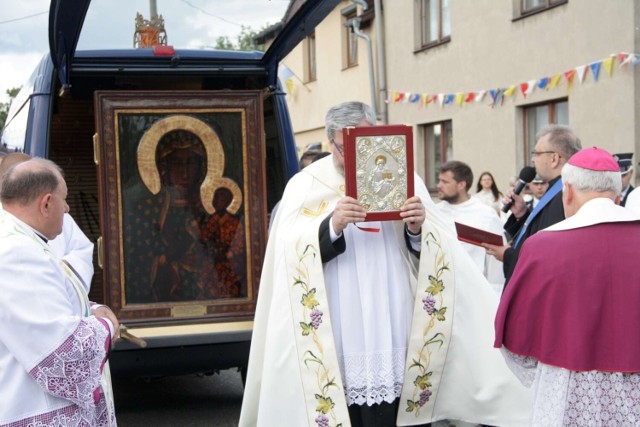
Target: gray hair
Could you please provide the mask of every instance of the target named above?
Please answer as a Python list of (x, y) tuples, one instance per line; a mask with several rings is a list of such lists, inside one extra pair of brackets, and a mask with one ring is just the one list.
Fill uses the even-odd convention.
[(549, 142), (552, 150), (559, 154), (565, 163), (573, 154), (575, 154), (583, 148), (580, 140), (575, 134), (571, 128), (565, 125), (551, 124), (542, 128), (536, 135), (536, 141), (549, 134)]
[[(23, 206), (28, 205), (44, 194), (54, 192), (61, 183), (59, 177), (63, 175), (60, 167), (52, 161), (40, 158), (31, 158), (33, 159), (12, 166), (5, 174), (0, 191), (0, 201), (4, 204), (16, 203)], [(23, 168), (18, 166), (27, 163), (34, 163), (33, 167)]]
[(361, 102), (352, 101), (339, 104), (331, 108), (327, 113), (325, 119), (325, 126), (327, 137), (332, 140), (335, 136), (336, 131), (340, 131), (346, 127), (357, 126), (364, 118), (372, 126), (376, 124), (376, 118), (370, 106)]
[(621, 176), (620, 172), (612, 171), (596, 171), (580, 168), (570, 164), (566, 163), (563, 167), (561, 172), (563, 183), (570, 184), (579, 191), (612, 192), (617, 195), (621, 193), (622, 189)]

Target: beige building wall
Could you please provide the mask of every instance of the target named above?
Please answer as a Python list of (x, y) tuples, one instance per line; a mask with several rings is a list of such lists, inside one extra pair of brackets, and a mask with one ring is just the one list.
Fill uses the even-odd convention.
[[(451, 41), (423, 51), (415, 50), (416, 14), (417, 0), (383, 1), (384, 44), (388, 90), (428, 94), (468, 92), (504, 87), (558, 74), (582, 65), (601, 60), (619, 52), (636, 53), (640, 36), (640, 6), (633, 0), (602, 2), (598, 0), (570, 0), (565, 4), (522, 19), (513, 19), (518, 0), (496, 0), (450, 1)], [(388, 107), (388, 123), (413, 124), (417, 170), (424, 177), (421, 125), (447, 120), (453, 121), (453, 158), (469, 163), (477, 178), (484, 169), (493, 172), (500, 190), (506, 190), (508, 180), (524, 166), (522, 107), (552, 100), (568, 99), (569, 123), (581, 137), (584, 147), (597, 145), (614, 152), (640, 152), (638, 137), (639, 111), (635, 93), (640, 73), (632, 66), (620, 67), (616, 59), (611, 77), (602, 69), (597, 83), (589, 70), (582, 85), (576, 76), (570, 93), (563, 76), (560, 86), (549, 90), (536, 90), (525, 99), (518, 88), (515, 95), (505, 99), (503, 105), (492, 108), (489, 95), (480, 103), (439, 106), (435, 102), (421, 109), (415, 104), (389, 102)], [(352, 3), (345, 0), (316, 30), (318, 71), (318, 80), (303, 86), (297, 84), (289, 100), (292, 122), (300, 146), (326, 139), (322, 131), (324, 114), (329, 107), (343, 101), (355, 99), (370, 102), (368, 68), (366, 44), (361, 39), (359, 47), (359, 66), (343, 71), (341, 64), (342, 38), (340, 9)], [(298, 75), (302, 75), (303, 52), (300, 46), (283, 61)], [(372, 24), (366, 31), (376, 41)], [(636, 153), (634, 165), (640, 160)]]
[[(566, 4), (523, 19), (513, 20), (513, 5), (511, 1), (477, 0), (473, 2), (451, 1), (451, 41), (437, 47), (414, 53), (414, 26), (393, 24), (413, 19), (415, 1), (398, 2), (395, 7), (385, 9), (385, 32), (394, 36), (386, 38), (389, 89), (409, 92), (444, 93), (467, 92), (508, 86), (555, 74), (602, 59), (620, 51), (635, 52), (635, 35), (634, 0), (625, 0), (603, 4), (596, 0), (571, 0)], [(526, 100), (518, 89), (515, 96), (505, 99), (503, 105), (491, 109), (489, 96), (480, 104), (449, 105), (442, 108), (432, 104), (422, 110), (411, 104), (389, 104), (389, 121), (418, 125), (445, 120), (453, 120), (453, 158), (469, 163), (477, 177), (484, 170), (492, 171), (500, 189), (505, 190), (510, 176), (517, 175), (524, 164), (521, 146), (523, 137), (521, 106), (568, 97), (569, 109), (569, 123), (582, 139), (584, 146), (600, 145), (613, 152), (636, 151), (635, 98), (634, 70), (630, 66), (618, 70), (617, 61), (611, 78), (602, 69), (598, 82), (594, 83), (590, 73), (581, 85), (576, 77), (568, 96), (566, 82), (548, 91), (535, 90)], [(423, 136), (416, 131), (416, 142)], [(390, 65), (402, 63), (401, 67)]]

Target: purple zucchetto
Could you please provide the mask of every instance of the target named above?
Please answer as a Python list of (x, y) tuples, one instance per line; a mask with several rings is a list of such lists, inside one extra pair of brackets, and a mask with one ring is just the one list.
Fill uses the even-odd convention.
[(618, 163), (612, 155), (607, 150), (596, 147), (590, 147), (582, 150), (573, 155), (568, 161), (568, 163), (576, 167), (589, 170), (606, 172), (604, 171), (621, 172)]

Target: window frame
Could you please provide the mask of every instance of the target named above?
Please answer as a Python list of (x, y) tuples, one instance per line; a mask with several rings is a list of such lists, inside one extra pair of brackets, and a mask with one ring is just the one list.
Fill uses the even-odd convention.
[[(420, 51), (424, 50), (447, 43), (451, 41), (451, 31), (446, 35), (443, 34), (443, 2), (448, 0), (417, 0), (417, 4), (416, 17), (417, 21), (416, 42), (416, 51)], [(430, 2), (432, 1), (436, 1), (438, 5), (438, 28), (437, 30), (438, 34), (436, 39), (431, 41), (426, 41), (425, 36), (426, 21), (431, 18), (430, 11), (426, 11), (426, 2)], [(451, 24), (449, 15), (449, 28)]]
[(304, 46), (305, 82), (312, 82), (317, 80), (317, 59), (316, 52), (317, 43), (316, 39), (315, 32), (313, 32), (306, 36), (304, 42)]
[(567, 4), (570, 0), (542, 0), (543, 4), (535, 7), (533, 7), (527, 10), (525, 4), (526, 0), (513, 0), (514, 8), (514, 20), (522, 19), (531, 16), (547, 11), (559, 6)]
[(340, 11), (341, 13), (342, 32), (341, 36), (342, 50), (342, 69), (344, 70), (358, 66), (358, 38), (350, 25), (348, 25), (351, 20), (358, 17), (358, 10), (356, 4), (352, 4), (344, 8)]
[[(525, 165), (531, 165), (531, 152), (534, 148), (537, 141), (536, 140), (532, 141), (529, 140), (529, 128), (530, 128), (528, 111), (544, 106), (548, 106), (547, 124), (557, 124), (557, 113), (559, 104), (566, 103), (568, 113), (568, 98), (561, 98), (533, 104), (524, 105), (521, 107), (522, 119), (523, 144), (522, 145), (522, 157)], [(539, 129), (533, 134), (533, 139), (539, 130)], [(559, 123), (561, 124), (568, 125), (568, 123)]]
[[(421, 133), (420, 159), (420, 163), (423, 173), (424, 182), (430, 192), (433, 193), (437, 191), (438, 178), (440, 165), (451, 159), (453, 147), (453, 121), (450, 119), (419, 125)], [(429, 134), (436, 135), (434, 131), (429, 132), (430, 129), (434, 129), (437, 125), (441, 127), (438, 143), (438, 147), (431, 148)], [(438, 153), (440, 158), (431, 158), (437, 156)], [(430, 169), (434, 169), (431, 175)]]

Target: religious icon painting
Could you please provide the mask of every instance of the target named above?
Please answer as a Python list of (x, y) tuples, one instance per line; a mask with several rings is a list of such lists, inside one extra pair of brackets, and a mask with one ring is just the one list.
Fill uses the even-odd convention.
[(104, 91), (95, 94), (97, 135), (94, 142), (101, 194), (101, 232), (105, 243), (100, 253), (106, 287), (105, 298), (120, 320), (130, 324), (180, 323), (193, 318), (220, 321), (230, 318), (252, 317), (257, 295), (261, 254), (266, 244), (264, 204), (264, 151), (262, 123), (262, 95), (259, 91), (235, 92), (120, 92)]
[(367, 212), (366, 221), (395, 220), (400, 220), (400, 210), (407, 199), (413, 196), (414, 192), (413, 143), (412, 127), (403, 125), (385, 125), (368, 127), (350, 127), (343, 129), (345, 167), (346, 195), (357, 199)]

